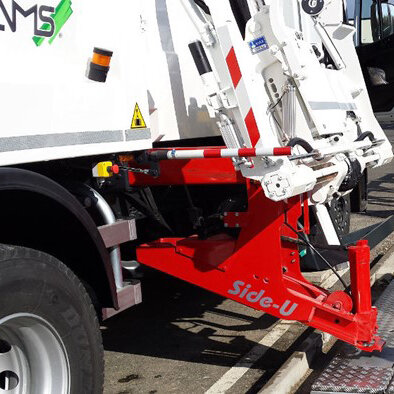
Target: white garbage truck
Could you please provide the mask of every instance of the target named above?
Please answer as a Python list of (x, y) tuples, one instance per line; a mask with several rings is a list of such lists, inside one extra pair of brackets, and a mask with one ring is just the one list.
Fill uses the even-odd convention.
[[(368, 239), (346, 242), (349, 216), (334, 214), (348, 212), (349, 195), (360, 210), (363, 204), (362, 185), (367, 170), (390, 162), (393, 149), (373, 114), (353, 40), (356, 29), (345, 17), (346, 3), (339, 0), (141, 0), (109, 2), (102, 0), (0, 0), (0, 393), (100, 393), (103, 385), (103, 350), (98, 322), (142, 302), (141, 281), (137, 279), (139, 267), (151, 267), (283, 319), (297, 320), (365, 350), (381, 350), (384, 342), (377, 336), (376, 309), (371, 306)], [(324, 268), (335, 270), (335, 265), (346, 262), (350, 263), (351, 287), (332, 293), (307, 281), (302, 272)], [(338, 209), (338, 201), (347, 202)]]

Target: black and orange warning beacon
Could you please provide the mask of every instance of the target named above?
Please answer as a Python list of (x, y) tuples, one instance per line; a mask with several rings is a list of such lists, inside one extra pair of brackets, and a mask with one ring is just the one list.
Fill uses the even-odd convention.
[(91, 60), (88, 75), (88, 79), (98, 82), (106, 82), (108, 72), (110, 68), (110, 64), (113, 52), (105, 49), (95, 47), (93, 51), (93, 56)]

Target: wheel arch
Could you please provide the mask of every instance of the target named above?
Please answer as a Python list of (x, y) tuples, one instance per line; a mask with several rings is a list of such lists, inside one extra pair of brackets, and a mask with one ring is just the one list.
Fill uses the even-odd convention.
[(0, 242), (37, 249), (52, 255), (57, 258), (70, 268), (82, 281), (93, 289), (98, 300), (102, 306), (118, 308), (114, 278), (109, 255), (95, 223), (79, 201), (66, 189), (56, 182), (40, 174), (27, 170), (15, 168), (0, 168)]

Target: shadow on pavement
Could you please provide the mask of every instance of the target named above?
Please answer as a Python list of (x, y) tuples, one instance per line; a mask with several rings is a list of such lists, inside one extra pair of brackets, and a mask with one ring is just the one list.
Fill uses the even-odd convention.
[(369, 194), (368, 209), (366, 214), (369, 216), (373, 216), (382, 218), (386, 218), (390, 216), (394, 213), (394, 201), (392, 185), (394, 184), (394, 174), (388, 174), (378, 179), (374, 180), (369, 183)]
[[(221, 309), (220, 306), (225, 299), (222, 297), (161, 273), (149, 273), (147, 278), (143, 280), (143, 303), (103, 323), (102, 330), (105, 351), (135, 354), (158, 358), (189, 361), (226, 366), (231, 366), (243, 355), (257, 343), (238, 333), (251, 331), (268, 329), (278, 320), (268, 314), (257, 318), (246, 314)], [(209, 319), (203, 317), (208, 313)], [(251, 310), (252, 314), (257, 314)]]

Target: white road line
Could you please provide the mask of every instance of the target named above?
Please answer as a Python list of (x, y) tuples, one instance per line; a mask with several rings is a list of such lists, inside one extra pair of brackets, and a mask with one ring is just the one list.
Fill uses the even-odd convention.
[(275, 325), (269, 333), (263, 337), (261, 341), (255, 346), (244, 356), (229, 370), (212, 386), (204, 394), (224, 394), (266, 353), (287, 331), (291, 328), (294, 322), (290, 321), (281, 321)]

